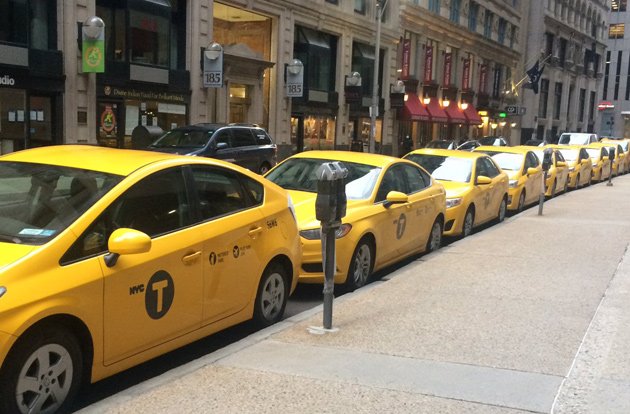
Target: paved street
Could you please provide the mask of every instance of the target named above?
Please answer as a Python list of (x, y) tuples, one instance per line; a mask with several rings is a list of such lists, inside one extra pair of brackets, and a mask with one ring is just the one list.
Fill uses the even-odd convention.
[(630, 334), (630, 256), (627, 252), (630, 230), (630, 217), (625, 211), (630, 204), (630, 176), (613, 179), (614, 187), (600, 184), (558, 197), (546, 203), (543, 217), (538, 216), (536, 207), (412, 262), (372, 284), (335, 302), (333, 324), (339, 331), (322, 335), (310, 333), (309, 327), (322, 325), (321, 307), (307, 311), (86, 408), (81, 412), (98, 413), (278, 412), (303, 413), (317, 412), (500, 413), (630, 413), (630, 359), (626, 357)]

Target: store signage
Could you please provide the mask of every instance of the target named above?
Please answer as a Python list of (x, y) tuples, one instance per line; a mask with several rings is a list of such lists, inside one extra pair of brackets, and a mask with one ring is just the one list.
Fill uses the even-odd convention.
[(615, 106), (612, 102), (606, 101), (602, 101), (602, 102), (598, 104), (598, 110), (602, 111), (603, 110), (610, 109), (614, 109), (615, 107)]
[(402, 70), (401, 75), (402, 79), (406, 79), (409, 77), (410, 63), (411, 40), (412, 39), (403, 39), (402, 60)]
[(505, 107), (505, 113), (509, 116), (515, 116), (524, 115), (526, 112), (526, 107), (522, 107), (517, 105), (509, 105)]
[(15, 85), (15, 79), (11, 77), (8, 75), (4, 75), (4, 76), (0, 78), (0, 85), (13, 86)]
[(188, 102), (188, 98), (186, 95), (172, 92), (161, 92), (140, 90), (116, 87), (112, 86), (104, 86), (104, 95), (110, 97), (115, 97), (129, 99), (154, 100), (163, 102), (184, 103)]
[(487, 89), (487, 84), (486, 86), (487, 78), (487, 65), (483, 64), (480, 68), (479, 87), (479, 92), (482, 93), (486, 93)]
[(425, 53), (425, 63), (424, 78), (424, 82), (431, 82), (433, 78), (432, 74), (433, 58), (433, 47), (431, 46), (426, 46)]
[(493, 86), (493, 90), (492, 97), (498, 99), (500, 96), (500, 90), (501, 78), (502, 72), (501, 67), (496, 67), (494, 70)]
[(464, 59), (463, 64), (463, 69), (462, 90), (466, 90), (470, 89), (470, 59)]
[(447, 86), (451, 84), (452, 62), (452, 53), (445, 53), (444, 60), (444, 67), (443, 86)]

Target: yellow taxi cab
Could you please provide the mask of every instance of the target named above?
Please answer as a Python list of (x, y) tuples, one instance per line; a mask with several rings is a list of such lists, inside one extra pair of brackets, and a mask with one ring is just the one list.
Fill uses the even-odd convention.
[[(561, 153), (556, 149), (551, 148), (552, 152), (552, 161), (549, 169), (547, 172), (547, 178), (545, 182), (545, 196), (550, 198), (555, 196), (558, 192), (565, 192), (568, 190), (569, 178), (569, 168)], [(547, 147), (521, 145), (516, 147), (527, 149), (533, 151), (536, 155), (541, 163), (542, 163), (544, 156), (544, 151)]]
[(598, 145), (588, 144), (585, 148), (591, 158), (592, 166), (592, 180), (598, 182), (609, 178), (611, 173), (611, 162), (609, 158), (608, 148)]
[(423, 148), (411, 152), (403, 157), (417, 163), (426, 170), (439, 182), (446, 188), (446, 220), (444, 228), (444, 235), (465, 237), (472, 233), (474, 227), (494, 219), (501, 223), (504, 219), (507, 207), (508, 177), (495, 163), (490, 156), (480, 153), (456, 150)]
[(597, 142), (589, 145), (589, 146), (594, 147), (603, 147), (608, 148), (610, 154), (610, 149), (614, 149), (614, 157), (608, 157), (613, 159), (609, 160), (612, 162), (612, 173), (614, 177), (623, 173), (625, 166), (625, 154), (620, 144), (615, 142)]
[(94, 382), (213, 333), (252, 318), (264, 326), (280, 321), (290, 292), (295, 288), (301, 254), (297, 224), (288, 192), (239, 166), (218, 160), (91, 146), (67, 145), (25, 150), (0, 157), (0, 385), (0, 413), (65, 412), (83, 381)]
[(410, 161), (383, 155), (343, 151), (310, 151), (293, 155), (273, 168), (265, 177), (289, 191), (295, 204), (303, 248), (303, 257), (298, 282), (307, 283), (323, 283), (324, 277), (322, 262), (320, 223), (316, 218), (315, 207), (317, 192), (317, 170), (324, 162), (339, 161), (348, 169), (345, 187), (347, 199), (347, 212), (336, 235), (337, 243), (335, 283), (345, 285), (346, 289), (351, 290), (361, 287), (367, 282), (372, 272), (410, 255), (439, 248), (441, 240), (445, 216), (445, 189), (422, 168)]
[(539, 159), (532, 150), (515, 147), (504, 147), (482, 146), (474, 149), (475, 152), (481, 152), (490, 155), (499, 167), (508, 174), (509, 178), (508, 201), (508, 210), (520, 212), (528, 205), (538, 201), (542, 187), (542, 168)]
[(569, 172), (569, 189), (577, 189), (591, 184), (592, 180), (592, 162), (588, 153), (584, 147), (580, 145), (558, 145), (555, 144), (547, 146), (551, 148), (558, 149), (568, 164)]
[(623, 163), (622, 174), (630, 172), (630, 138), (621, 138), (617, 139), (611, 138), (604, 138), (599, 141), (605, 143), (612, 143), (620, 145), (623, 151)]

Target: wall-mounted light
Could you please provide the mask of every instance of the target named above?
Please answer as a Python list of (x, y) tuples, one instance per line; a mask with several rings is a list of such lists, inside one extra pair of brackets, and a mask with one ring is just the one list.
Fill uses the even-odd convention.
[(404, 94), (404, 101), (407, 102), (409, 97), (409, 96), (408, 94)]
[(480, 129), (481, 129), (485, 126), (483, 124), (479, 124), (477, 127)]
[(403, 81), (399, 80), (395, 82), (397, 83), (392, 84), (391, 89), (391, 93), (405, 93), (405, 84)]
[(516, 124), (518, 123), (514, 122), (509, 125), (513, 128), (514, 128), (518, 125)]
[(506, 121), (502, 121), (498, 124), (502, 127), (506, 127), (504, 126), (508, 123)]
[(96, 16), (91, 16), (84, 22), (82, 27), (84, 35), (88, 38), (92, 40), (97, 40), (101, 35), (104, 31), (105, 27), (105, 23), (100, 17)]
[(303, 69), (303, 63), (298, 59), (292, 59), (292, 60), (287, 66), (287, 70), (290, 74), (294, 75), (298, 75)]
[(494, 122), (492, 123), (490, 124), (492, 125), (490, 125), (493, 130), (497, 128), (498, 126), (498, 124)]
[(361, 82), (362, 80), (361, 76), (359, 72), (352, 72), (350, 75), (346, 76), (346, 86), (361, 86)]
[(431, 98), (427, 96), (428, 97), (424, 97), (423, 100), (424, 105), (429, 105), (431, 101)]
[(460, 106), (462, 110), (467, 110), (467, 109), (469, 105), (467, 102), (462, 102)]
[(443, 99), (442, 102), (443, 107), (445, 108), (449, 106), (450, 104), (450, 100), (446, 99)]

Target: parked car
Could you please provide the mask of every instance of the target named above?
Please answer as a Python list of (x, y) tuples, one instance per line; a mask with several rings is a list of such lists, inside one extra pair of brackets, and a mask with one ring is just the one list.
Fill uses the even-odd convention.
[(609, 153), (614, 149), (614, 155), (611, 160), (612, 164), (612, 172), (613, 176), (621, 175), (621, 174), (625, 173), (626, 161), (625, 159), (626, 155), (620, 143), (616, 142), (611, 142), (606, 141), (602, 142), (598, 142), (591, 145), (593, 147), (603, 147), (607, 148)]
[(609, 156), (608, 148), (602, 146), (598, 146), (591, 144), (585, 147), (591, 158), (592, 164), (592, 180), (596, 182), (602, 181), (609, 178), (612, 172), (611, 163)]
[(557, 149), (561, 152), (569, 167), (569, 189), (577, 189), (591, 184), (592, 180), (592, 161), (584, 146), (576, 145), (549, 145), (549, 147)]
[(621, 169), (623, 174), (630, 172), (630, 138), (603, 138), (599, 140), (602, 143), (615, 143), (620, 145), (623, 151), (624, 155), (624, 167)]
[(428, 142), (425, 148), (451, 149), (452, 150), (457, 149), (457, 147), (464, 142), (460, 142), (456, 140), (435, 140)]
[(542, 183), (541, 184), (542, 168), (539, 160), (534, 152), (527, 149), (516, 147), (504, 147), (482, 146), (473, 150), (476, 152), (482, 152), (490, 155), (503, 171), (507, 173), (509, 177), (508, 202), (508, 210), (520, 212), (528, 205), (538, 201)]
[(478, 139), (480, 145), (489, 146), (508, 146), (507, 140), (503, 137), (499, 136), (485, 136), (485, 137)]
[(297, 225), (287, 191), (243, 168), (219, 160), (91, 146), (63, 145), (19, 151), (0, 157), (0, 385), (0, 413), (66, 412), (81, 383), (100, 380), (225, 328), (252, 318), (264, 327), (281, 320), (288, 297), (295, 287), (301, 252)]
[(264, 174), (277, 163), (277, 147), (265, 130), (257, 125), (249, 124), (223, 124), (202, 123), (178, 128), (169, 131), (149, 145), (148, 150), (177, 154), (210, 157), (232, 162), (257, 173)]
[(467, 151), (471, 151), (480, 146), (482, 146), (481, 145), (478, 140), (468, 140), (463, 143), (457, 147), (457, 150)]
[(429, 149), (425, 148), (413, 151), (404, 157), (417, 163), (426, 170), (439, 182), (446, 188), (446, 221), (444, 227), (444, 234), (448, 236), (460, 236), (465, 237), (472, 233), (474, 227), (495, 219), (500, 223), (504, 220), (507, 207), (508, 177), (506, 173), (501, 170), (489, 156), (481, 153), (439, 149)]
[[(555, 196), (558, 192), (565, 192), (568, 190), (569, 178), (569, 168), (561, 152), (557, 149), (551, 148), (552, 154), (552, 162), (547, 174), (547, 179), (545, 183), (545, 196), (550, 198)], [(530, 150), (534, 152), (542, 164), (545, 148), (537, 146), (525, 146), (516, 147)]]
[(549, 144), (546, 140), (532, 139), (528, 140), (527, 140), (524, 145), (527, 146), (532, 146), (541, 147), (546, 145)]
[(558, 140), (558, 145), (587, 145), (598, 141), (598, 137), (596, 134), (592, 133), (567, 132), (561, 134)]
[(337, 233), (336, 273), (333, 280), (338, 284), (344, 284), (349, 291), (358, 288), (366, 283), (373, 272), (412, 254), (434, 250), (440, 247), (445, 215), (445, 191), (443, 186), (435, 181), (428, 173), (414, 162), (383, 155), (345, 151), (311, 151), (296, 154), (280, 163), (264, 177), (288, 190), (295, 204), (303, 247), (303, 258), (299, 276), (299, 283), (324, 283), (320, 223), (315, 216), (315, 203), (317, 195), (317, 170), (324, 162), (341, 161), (348, 170), (346, 181), (347, 212)]

